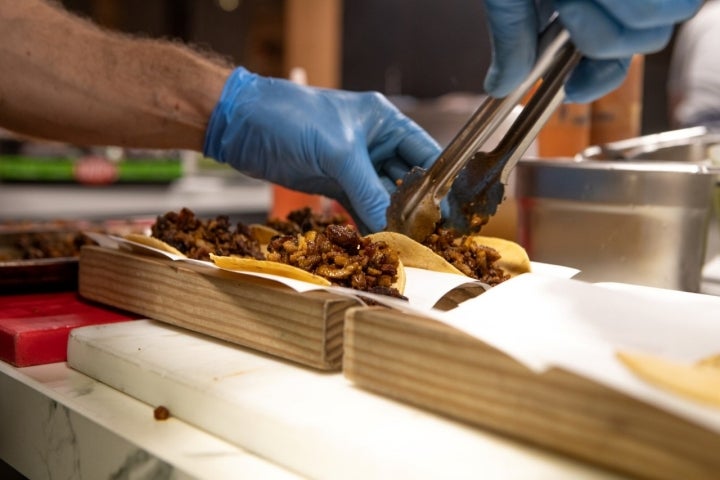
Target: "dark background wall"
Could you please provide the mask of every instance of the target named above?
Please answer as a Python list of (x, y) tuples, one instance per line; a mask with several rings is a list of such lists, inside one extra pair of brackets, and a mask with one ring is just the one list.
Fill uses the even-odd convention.
[(490, 63), (490, 51), (484, 11), (479, 0), (415, 0), (411, 2), (399, 0), (353, 0), (344, 2), (342, 78), (345, 87), (354, 90), (374, 89), (393, 95), (401, 94), (423, 98), (434, 97), (450, 92), (482, 92), (483, 77)]
[[(377, 90), (387, 94), (400, 94), (423, 98), (434, 97), (454, 91), (483, 93), (483, 80), (490, 63), (490, 45), (482, 1), (475, 0), (412, 0), (349, 0), (345, 2), (342, 74), (344, 87), (355, 90)], [(654, 133), (669, 129), (665, 87), (671, 50), (669, 46), (662, 51), (645, 57), (645, 68), (643, 109), (643, 133)]]
[[(407, 95), (420, 98), (431, 98), (452, 92), (482, 93), (483, 78), (490, 62), (490, 50), (482, 0), (345, 0), (343, 18), (342, 87), (351, 90), (376, 90), (389, 95)], [(192, 42), (227, 56), (235, 62), (264, 75), (282, 76), (283, 0), (237, 0), (237, 7), (229, 11), (222, 8), (220, 0), (63, 0), (66, 6), (107, 26), (125, 31), (156, 37), (176, 38)], [(645, 67), (643, 111), (643, 133), (653, 133), (669, 129), (666, 104), (665, 85), (671, 51), (669, 47), (660, 52), (646, 56)]]
[(236, 64), (242, 64), (254, 71), (264, 75), (282, 76), (283, 0), (242, 0), (221, 2), (217, 0), (62, 0), (63, 4), (70, 10), (87, 17), (106, 27), (134, 34), (157, 38), (175, 39), (189, 42), (203, 49), (208, 49), (225, 56)]

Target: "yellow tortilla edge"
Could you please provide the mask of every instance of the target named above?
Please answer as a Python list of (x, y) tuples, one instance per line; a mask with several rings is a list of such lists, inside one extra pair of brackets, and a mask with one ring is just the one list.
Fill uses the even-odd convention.
[(634, 374), (645, 381), (674, 394), (709, 405), (720, 408), (720, 369), (715, 366), (705, 365), (701, 362), (694, 364), (686, 364), (646, 353), (629, 352), (617, 351), (615, 357)]
[(519, 244), (510, 240), (498, 237), (493, 237), (473, 235), (469, 237), (475, 244), (492, 248), (498, 251), (501, 257), (497, 263), (500, 268), (512, 277), (531, 271), (531, 263), (526, 250)]
[(179, 256), (186, 257), (186, 255), (174, 247), (163, 241), (154, 237), (135, 233), (129, 233), (124, 236), (125, 239), (131, 241), (166, 252)]
[(225, 269), (243, 272), (248, 272), (270, 274), (314, 284), (321, 286), (331, 286), (330, 281), (322, 277), (293, 266), (284, 263), (234, 256), (221, 256), (210, 253), (210, 258), (215, 265)]
[(395, 232), (382, 231), (365, 236), (375, 243), (381, 241), (386, 243), (389, 247), (397, 252), (403, 264), (409, 267), (418, 268), (434, 271), (464, 275), (463, 273), (428, 247), (420, 243), (405, 235)]
[[(464, 275), (462, 272), (435, 252), (430, 248), (401, 233), (384, 231), (367, 235), (374, 241), (383, 241), (396, 251), (406, 266), (420, 268), (434, 271)], [(469, 237), (474, 243), (492, 248), (498, 251), (501, 257), (497, 264), (500, 268), (512, 277), (531, 271), (531, 265), (528, 254), (523, 247), (512, 241), (496, 237), (473, 235)]]
[[(332, 286), (331, 282), (323, 277), (284, 263), (233, 256), (221, 256), (210, 254), (210, 258), (214, 264), (224, 269), (276, 275), (296, 280), (303, 281), (321, 286)], [(403, 293), (406, 285), (406, 275), (402, 262), (400, 262), (397, 274), (397, 280), (393, 285), (401, 293)]]
[(260, 246), (266, 246), (274, 236), (280, 235), (280, 232), (273, 228), (266, 225), (260, 224), (249, 224), (248, 228), (252, 237), (262, 245)]

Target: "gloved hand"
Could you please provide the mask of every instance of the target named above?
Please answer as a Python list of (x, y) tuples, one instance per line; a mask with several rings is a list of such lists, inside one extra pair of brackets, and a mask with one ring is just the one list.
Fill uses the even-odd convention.
[(362, 231), (381, 231), (386, 225), (385, 213), (389, 203), (389, 193), (396, 188), (395, 182), (414, 166), (430, 167), (440, 153), (440, 147), (429, 135), (378, 93), (362, 93), (306, 87), (284, 80), (259, 76), (241, 68), (236, 69), (229, 77), (207, 128), (204, 150), (205, 155), (230, 165), (243, 173), (293, 189), (323, 195), (338, 200), (353, 216)]
[(566, 85), (566, 92), (569, 102), (589, 102), (618, 87), (625, 77), (632, 55), (638, 53), (650, 53), (662, 49), (669, 41), (675, 24), (692, 16), (700, 7), (702, 0), (486, 0), (486, 9), (492, 35), (493, 49), (492, 63), (485, 81), (485, 89), (492, 96), (503, 97), (513, 90), (528, 74), (535, 61), (538, 31), (553, 11), (557, 11), (576, 46), (585, 57), (570, 76)]

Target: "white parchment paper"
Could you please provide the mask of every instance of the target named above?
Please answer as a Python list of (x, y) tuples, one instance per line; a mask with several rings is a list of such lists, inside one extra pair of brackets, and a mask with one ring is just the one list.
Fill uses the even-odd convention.
[(636, 351), (649, 353), (684, 362), (694, 362), (701, 358), (720, 353), (720, 297), (624, 284), (591, 284), (575, 280), (544, 275), (525, 274), (494, 287), (479, 297), (467, 301), (449, 312), (428, 312), (429, 316), (474, 336), (506, 353), (536, 371), (559, 367), (606, 385), (720, 432), (720, 409), (691, 401), (644, 382), (635, 376), (616, 359), (616, 351)]

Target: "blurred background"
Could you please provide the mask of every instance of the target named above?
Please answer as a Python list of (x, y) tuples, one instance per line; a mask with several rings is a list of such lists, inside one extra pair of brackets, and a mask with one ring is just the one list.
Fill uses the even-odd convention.
[[(483, 80), (491, 59), (482, 1), (476, 0), (414, 1), (384, 0), (62, 0), (66, 8), (111, 29), (149, 37), (180, 40), (217, 53), (264, 76), (288, 77), (292, 69), (302, 68), (310, 85), (357, 90), (376, 90), (382, 92), (444, 144), (450, 140), (481, 101)], [(288, 193), (246, 177), (189, 152), (143, 152), (38, 143), (18, 142), (5, 131), (0, 146), (0, 219), (99, 218), (152, 215), (187, 206), (204, 215), (222, 213), (253, 222), (270, 214), (281, 216), (298, 204), (318, 205), (320, 200)], [(633, 98), (614, 104), (626, 109), (632, 104), (632, 125), (626, 125), (620, 137), (667, 130), (668, 126), (665, 93), (665, 79), (669, 62), (669, 49), (638, 60), (638, 71), (629, 90)], [(587, 106), (563, 106), (558, 118), (561, 129), (548, 127), (541, 156), (573, 155), (582, 147), (609, 139), (590, 132), (591, 107)]]
[[(214, 52), (261, 75), (288, 78), (299, 69), (309, 85), (360, 91), (380, 91), (445, 146), (483, 100), (483, 81), (490, 62), (490, 47), (482, 0), (200, 0), (62, 0), (68, 9), (105, 27), (137, 35), (183, 41)], [(519, 164), (516, 173), (524, 190), (517, 193), (513, 176), (504, 203), (482, 233), (521, 242), (534, 260), (576, 266), (586, 272), (602, 271), (593, 281), (609, 278), (697, 291), (699, 271), (705, 260), (720, 251), (717, 227), (712, 226), (710, 240), (706, 238), (713, 180), (703, 176), (701, 189), (695, 187), (697, 174), (671, 175), (665, 187), (645, 165), (599, 183), (588, 172), (618, 171), (612, 164), (598, 163), (591, 169), (578, 169), (571, 162), (589, 147), (634, 138), (635, 143), (613, 151), (631, 154), (641, 148), (644, 161), (704, 162), (706, 150), (718, 143), (715, 136), (694, 135), (680, 139), (681, 145), (659, 144), (653, 135), (671, 130), (667, 89), (675, 38), (662, 52), (635, 57), (624, 85), (590, 105), (562, 105), (541, 132), (526, 156), (565, 164), (567, 168), (538, 171), (533, 164)], [(193, 152), (128, 151), (109, 146), (88, 147), (16, 140), (7, 131), (0, 139), (0, 222), (53, 220), (58, 219), (153, 221), (157, 215), (187, 207), (203, 218), (223, 214), (246, 223), (262, 222), (270, 217), (284, 217), (290, 210), (304, 206), (329, 211), (338, 206), (322, 198), (299, 194), (248, 177)], [(684, 192), (675, 200), (646, 196), (663, 189)], [(591, 191), (616, 192), (601, 201), (586, 195)], [(664, 258), (667, 272), (659, 274), (646, 266), (660, 264)], [(613, 156), (593, 155), (592, 160), (613, 161)], [(598, 251), (608, 251), (608, 257), (598, 260)], [(714, 195), (720, 211), (720, 187)], [(634, 234), (622, 222), (630, 218)], [(571, 194), (563, 185), (578, 186)], [(618, 267), (606, 274), (608, 264)], [(566, 209), (580, 214), (568, 217)]]
[[(109, 28), (155, 37), (177, 38), (218, 52), (262, 75), (287, 76), (291, 67), (321, 68), (308, 78), (311, 84), (337, 83), (331, 86), (355, 90), (377, 90), (391, 96), (400, 95), (426, 99), (457, 92), (482, 94), (482, 82), (490, 61), (489, 41), (482, 1), (476, 0), (415, 0), (411, 2), (397, 0), (62, 0), (67, 8), (84, 15)], [(650, 133), (668, 130), (666, 83), (672, 44), (662, 51), (644, 58), (642, 133)], [(292, 65), (305, 58), (316, 57), (311, 65)], [(313, 46), (312, 51), (296, 52), (298, 44)]]

